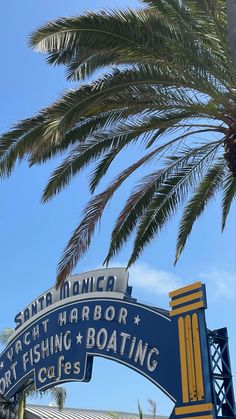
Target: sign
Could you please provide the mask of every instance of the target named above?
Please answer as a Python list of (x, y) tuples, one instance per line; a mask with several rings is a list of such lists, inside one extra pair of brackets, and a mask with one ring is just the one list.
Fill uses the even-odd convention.
[(53, 305), (57, 302), (71, 297), (78, 296), (84, 298), (84, 294), (104, 292), (117, 292), (123, 294), (127, 293), (128, 271), (124, 268), (109, 268), (105, 269), (100, 269), (87, 272), (86, 273), (69, 276), (60, 288), (56, 289), (55, 286), (51, 288), (41, 295), (23, 310), (15, 316), (16, 329), (17, 329), (34, 316), (43, 310)]
[[(65, 303), (60, 307), (52, 310), (48, 315), (43, 315), (24, 330), (14, 339), (1, 357), (3, 376), (0, 380), (0, 391), (5, 397), (10, 398), (25, 380), (34, 377), (37, 389), (44, 389), (59, 383), (69, 381), (87, 381), (91, 378), (93, 355), (101, 356), (118, 361), (141, 373), (162, 389), (175, 402), (178, 395), (178, 386), (174, 380), (170, 380), (166, 374), (167, 368), (175, 375), (180, 375), (179, 366), (175, 361), (176, 355), (173, 350), (173, 346), (177, 338), (177, 332), (173, 330), (172, 323), (169, 316), (136, 303), (121, 301), (115, 298), (104, 298), (87, 299), (83, 302)], [(144, 324), (149, 326), (144, 328)]]
[[(77, 275), (69, 279), (63, 290), (50, 289), (43, 296), (51, 295), (51, 303), (33, 314), (30, 304), (21, 314), (22, 321), (10, 343), (0, 356), (0, 393), (7, 401), (16, 396), (29, 380), (34, 380), (37, 390), (43, 390), (63, 382), (78, 381), (90, 381), (94, 357), (98, 356), (116, 361), (134, 370), (145, 377), (162, 390), (175, 404), (171, 417), (182, 419), (212, 419), (216, 417), (212, 376), (209, 353), (208, 334), (205, 320), (206, 298), (204, 285), (198, 282), (170, 293), (170, 311), (141, 304), (132, 298), (128, 284), (128, 274), (123, 268), (92, 271), (92, 275)], [(23, 315), (27, 309), (31, 310), (29, 319)], [(73, 290), (81, 290), (76, 295)], [(33, 303), (40, 301), (42, 296)]]

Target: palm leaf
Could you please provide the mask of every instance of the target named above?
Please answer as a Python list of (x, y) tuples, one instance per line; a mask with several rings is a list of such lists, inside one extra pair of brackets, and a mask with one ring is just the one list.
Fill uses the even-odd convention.
[[(193, 99), (183, 91), (167, 90), (162, 84), (166, 81), (163, 73), (147, 66), (127, 70), (117, 71), (96, 82), (91, 86), (84, 86), (76, 91), (69, 92), (61, 99), (52, 106), (43, 110), (37, 117), (24, 121), (16, 126), (14, 130), (4, 135), (1, 140), (0, 161), (2, 173), (10, 174), (17, 160), (29, 156), (30, 164), (43, 161), (55, 154), (62, 151), (71, 143), (76, 140), (79, 129), (74, 125), (81, 124), (81, 141), (94, 123), (94, 130), (97, 124), (107, 123), (104, 112), (109, 111), (111, 116), (115, 115), (119, 118), (121, 114), (117, 108), (117, 102), (113, 95), (114, 109), (112, 109), (111, 99), (107, 99), (108, 92), (124, 88), (124, 93), (117, 92), (118, 98), (126, 92), (132, 95), (132, 102), (135, 96), (135, 104), (129, 103), (130, 112), (137, 111), (137, 97), (142, 98), (139, 105), (144, 106), (143, 96), (150, 93), (154, 97), (149, 99), (158, 109), (166, 109), (172, 107), (182, 107), (183, 114), (173, 113), (165, 116), (166, 122), (170, 125), (186, 112), (186, 116), (190, 117), (195, 112), (200, 117), (215, 117), (227, 122), (222, 114), (213, 103), (203, 104)], [(83, 122), (87, 113), (97, 115), (98, 110), (102, 110), (103, 114), (95, 117), (88, 116), (87, 124)], [(169, 83), (179, 84), (171, 74)], [(151, 86), (151, 77), (156, 86)], [(118, 83), (119, 79), (126, 82)], [(155, 77), (159, 78), (159, 84)], [(185, 83), (189, 84), (186, 78)], [(169, 115), (169, 123), (167, 120)]]
[(30, 381), (29, 381), (26, 386), (19, 394), (19, 398), (21, 399), (25, 399), (29, 397), (32, 398), (40, 398), (46, 396), (51, 396), (60, 411), (63, 409), (65, 402), (67, 396), (66, 389), (60, 386), (55, 386), (50, 388), (46, 390), (36, 390), (34, 382)]
[[(201, 164), (209, 159), (209, 156), (213, 156), (220, 143), (220, 141), (214, 145), (206, 145), (199, 148), (189, 150), (180, 157), (175, 159), (171, 159), (169, 164), (163, 169), (155, 172), (143, 178), (139, 185), (134, 190), (127, 201), (116, 222), (115, 227), (112, 232), (112, 236), (108, 254), (105, 259), (104, 263), (108, 264), (111, 258), (121, 249), (122, 245), (126, 242), (136, 226), (141, 217), (146, 215), (155, 195), (159, 193), (159, 191), (166, 182), (173, 177), (177, 179), (181, 170), (187, 165), (189, 160), (192, 159), (196, 169), (199, 171)], [(201, 157), (200, 161), (195, 162), (194, 160), (196, 156)], [(191, 175), (194, 172), (190, 172)]]
[(143, 419), (143, 414), (139, 401), (138, 403), (138, 411), (139, 419)]
[(203, 212), (205, 207), (208, 203), (215, 195), (222, 183), (225, 171), (225, 167), (223, 161), (221, 161), (209, 169), (208, 173), (205, 176), (202, 181), (198, 186), (196, 191), (186, 206), (184, 210), (183, 216), (181, 220), (180, 225), (178, 236), (176, 254), (175, 259), (175, 263), (177, 262), (183, 250), (187, 240), (191, 232), (193, 225), (196, 220)]
[[(208, 150), (203, 151), (203, 148), (196, 153), (196, 149), (186, 152), (186, 161), (191, 160), (188, 164), (180, 165), (177, 171), (170, 175), (156, 192), (148, 208), (140, 218), (138, 225), (132, 254), (128, 262), (128, 267), (135, 262), (144, 248), (156, 235), (160, 231), (164, 228), (168, 220), (175, 213), (179, 206), (179, 205), (183, 203), (192, 187), (198, 182), (202, 175), (204, 167), (211, 163), (219, 147), (219, 142), (216, 146), (208, 146)], [(179, 160), (178, 157), (173, 160)]]
[[(122, 149), (130, 143), (138, 140), (140, 136), (144, 134), (149, 146), (151, 144), (146, 135), (159, 127), (158, 134), (160, 134), (159, 130), (161, 129), (161, 135), (168, 128), (174, 124), (194, 115), (194, 110), (201, 110), (205, 108), (200, 105), (191, 105), (189, 110), (171, 112), (167, 112), (160, 116), (156, 115), (151, 116), (143, 121), (138, 119), (131, 124), (122, 123), (115, 128), (113, 133), (110, 128), (107, 134), (103, 129), (102, 134), (95, 133), (86, 141), (81, 143), (78, 147), (74, 148), (70, 154), (53, 173), (43, 193), (42, 201), (46, 202), (63, 189), (78, 172), (88, 165), (92, 161), (96, 160), (102, 154), (107, 151), (109, 154), (104, 167), (104, 160), (94, 173), (94, 177), (91, 184), (91, 191), (93, 192), (98, 183), (106, 172), (110, 164)], [(196, 132), (212, 131), (222, 131), (222, 128), (213, 125), (209, 125), (206, 130), (199, 130)], [(190, 131), (182, 136), (182, 138), (189, 136), (193, 133)], [(72, 133), (72, 140), (75, 134)], [(83, 128), (81, 134), (84, 135)], [(157, 139), (157, 135), (155, 135), (155, 140)], [(89, 134), (92, 134), (90, 129)], [(83, 136), (79, 139), (82, 140)]]
[[(30, 44), (37, 50), (46, 53), (46, 60), (53, 65), (65, 65), (68, 80), (84, 80), (95, 75), (93, 82), (81, 84), (74, 90), (67, 91), (55, 103), (39, 112), (35, 117), (22, 121), (0, 138), (0, 174), (9, 176), (16, 163), (26, 159), (29, 165), (43, 163), (57, 155), (63, 156), (63, 160), (52, 174), (44, 191), (43, 200), (48, 200), (63, 189), (84, 167), (93, 165), (90, 177), (90, 188), (93, 193), (121, 151), (133, 144), (138, 144), (145, 155), (140, 160), (123, 171), (106, 190), (94, 197), (89, 203), (62, 256), (58, 269), (58, 284), (70, 273), (79, 257), (87, 250), (98, 221), (113, 195), (127, 178), (145, 163), (152, 162), (155, 166), (152, 173), (140, 180), (128, 199), (115, 224), (112, 234), (109, 252), (106, 261), (118, 252), (135, 230), (134, 250), (129, 263), (135, 260), (146, 245), (164, 226), (177, 209), (197, 187), (199, 182), (204, 185), (204, 179), (217, 164), (219, 156), (226, 158), (220, 145), (226, 144), (229, 134), (234, 130), (236, 101), (234, 92), (235, 76), (227, 35), (227, 13), (225, 0), (143, 0), (144, 7), (138, 10), (106, 11), (58, 19), (39, 28), (30, 38)], [(233, 180), (225, 176), (224, 188), (222, 224), (223, 228), (235, 192)], [(206, 138), (205, 133), (215, 133), (215, 137)], [(163, 165), (163, 158), (167, 156), (167, 163)], [(155, 148), (147, 154), (148, 147)], [(203, 134), (206, 141), (198, 137)], [(197, 211), (193, 218), (199, 217)]]
[[(190, 11), (174, 0), (166, 2), (155, 2), (156, 9), (153, 13), (151, 8), (134, 12), (130, 10), (114, 12), (92, 13), (82, 16), (60, 19), (46, 25), (33, 34), (31, 38), (31, 44), (38, 50), (49, 53), (48, 61), (53, 64), (65, 64), (69, 66), (70, 77), (76, 74), (76, 68), (84, 65), (83, 72), (83, 78), (88, 76), (105, 65), (136, 62), (148, 62), (154, 64), (158, 61), (183, 67), (187, 68), (189, 57), (195, 61), (195, 71), (197, 66), (203, 70), (208, 66), (209, 74), (215, 74), (216, 79), (223, 74), (226, 78), (230, 77), (230, 62), (227, 45), (225, 38), (218, 28), (219, 24), (223, 25), (225, 21), (222, 17), (227, 15), (225, 7), (220, 10), (221, 19), (217, 20), (218, 15), (211, 6), (206, 15), (191, 3)], [(179, 54), (174, 54), (177, 49)], [(190, 12), (193, 8), (195, 13)], [(88, 65), (91, 60), (92, 66)], [(138, 27), (139, 31), (134, 30)]]
[(223, 189), (222, 211), (222, 231), (224, 230), (227, 218), (232, 202), (235, 197), (236, 193), (236, 180), (234, 176), (230, 173), (228, 173), (224, 180)]
[(31, 119), (28, 119), (16, 125), (16, 127), (11, 131), (3, 135), (0, 140), (0, 172), (1, 176), (9, 176), (11, 173), (17, 160), (21, 160), (29, 154), (31, 147), (33, 147), (37, 140), (43, 133), (43, 115), (39, 115)]
[(14, 334), (15, 330), (12, 328), (7, 328), (3, 329), (0, 333), (0, 343), (6, 346), (10, 341), (13, 334)]
[(78, 124), (73, 128), (66, 133), (59, 144), (53, 144), (45, 142), (40, 141), (39, 137), (37, 143), (31, 150), (29, 161), (30, 165), (33, 165), (39, 163), (43, 163), (55, 156), (63, 153), (66, 151), (71, 150), (73, 146), (79, 143), (84, 142), (95, 132), (98, 132), (103, 129), (108, 129), (111, 125), (119, 122), (123, 117), (124, 109), (119, 109), (109, 112), (104, 112), (93, 117), (83, 118), (82, 117)]
[(93, 193), (103, 177), (104, 177), (108, 170), (111, 164), (123, 147), (123, 144), (122, 146), (118, 146), (114, 147), (106, 153), (104, 157), (99, 161), (97, 165), (93, 171), (91, 175), (90, 184), (90, 189), (91, 193)]
[(116, 191), (126, 179), (142, 165), (151, 159), (159, 150), (154, 150), (136, 162), (121, 173), (110, 185), (105, 191), (91, 199), (84, 211), (84, 216), (78, 227), (74, 231), (64, 251), (61, 259), (58, 265), (57, 284), (57, 288), (62, 283), (72, 270), (76, 264), (78, 260), (85, 252), (88, 248), (97, 223), (101, 217), (106, 206)]

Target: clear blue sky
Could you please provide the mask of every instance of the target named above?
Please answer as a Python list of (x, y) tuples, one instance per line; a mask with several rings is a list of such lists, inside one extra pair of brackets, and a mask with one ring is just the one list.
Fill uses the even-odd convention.
[[(13, 326), (13, 320), (16, 313), (46, 289), (54, 283), (56, 266), (61, 252), (79, 218), (79, 214), (89, 196), (86, 180), (88, 173), (84, 173), (72, 183), (70, 187), (47, 205), (40, 205), (40, 196), (46, 181), (56, 161), (48, 165), (29, 169), (23, 164), (17, 167), (12, 177), (0, 183), (1, 195), (1, 234), (0, 238), (1, 258), (1, 282), (0, 329)], [(174, 268), (173, 261), (177, 224), (174, 220), (156, 241), (152, 243), (129, 274), (134, 287), (134, 295), (141, 300), (166, 308), (168, 303), (167, 292), (177, 286), (201, 280), (207, 284), (209, 310), (207, 312), (208, 327), (212, 329), (227, 326), (230, 335), (232, 367), (235, 375), (236, 371), (235, 349), (236, 345), (236, 285), (235, 281), (236, 267), (236, 234), (235, 205), (231, 212), (224, 235), (220, 231), (220, 198), (211, 205), (195, 227), (191, 238), (179, 264)], [(63, 69), (53, 68), (47, 66), (42, 55), (35, 53), (27, 47), (27, 36), (42, 23), (60, 16), (66, 16), (102, 8), (111, 8), (111, 2), (107, 0), (89, 0), (82, 2), (71, 0), (41, 0), (40, 2), (1, 0), (1, 34), (0, 53), (2, 58), (1, 73), (1, 98), (0, 129), (3, 133), (16, 121), (31, 115), (39, 109), (55, 100), (69, 85), (65, 80)], [(168, 414), (173, 407), (167, 398), (148, 381), (125, 367), (108, 361), (97, 359), (93, 372), (93, 380), (89, 383), (76, 383), (68, 385), (67, 405), (84, 408), (136, 411), (138, 398), (145, 411), (148, 409), (147, 399), (156, 400), (159, 414)], [(97, 233), (92, 248), (77, 267), (76, 272), (81, 272), (101, 266), (104, 257), (114, 213), (119, 208), (126, 190), (126, 186), (110, 206), (105, 215), (106, 221)], [(112, 7), (137, 7), (137, 1), (117, 0), (112, 3)], [(114, 265), (126, 263), (129, 246), (114, 260)]]

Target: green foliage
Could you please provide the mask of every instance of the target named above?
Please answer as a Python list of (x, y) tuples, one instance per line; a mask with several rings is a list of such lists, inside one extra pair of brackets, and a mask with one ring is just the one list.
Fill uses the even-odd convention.
[(203, 179), (198, 185), (196, 190), (193, 196), (188, 203), (185, 208), (182, 219), (180, 223), (177, 246), (176, 255), (176, 262), (182, 252), (188, 237), (191, 232), (193, 225), (196, 220), (201, 214), (211, 198), (213, 198), (216, 192), (220, 187), (222, 185), (222, 181), (224, 177), (224, 166), (221, 162), (211, 167)]
[(11, 339), (12, 336), (15, 331), (13, 328), (6, 328), (1, 331), (0, 332), (0, 343), (5, 346), (6, 346)]
[[(134, 242), (128, 265), (134, 263), (148, 244), (156, 237), (180, 207), (184, 207), (178, 238), (175, 262), (179, 258), (195, 222), (206, 206), (219, 191), (223, 189), (222, 224), (223, 229), (236, 192), (235, 175), (229, 171), (224, 150), (230, 135), (236, 135), (236, 97), (234, 93), (235, 77), (230, 50), (227, 40), (227, 17), (225, 0), (143, 0), (143, 6), (140, 10), (105, 11), (58, 19), (43, 26), (30, 36), (30, 44), (35, 50), (45, 53), (48, 64), (65, 66), (67, 79), (81, 82), (76, 89), (68, 91), (52, 105), (42, 110), (35, 116), (19, 123), (0, 138), (0, 170), (2, 177), (10, 175), (16, 163), (24, 159), (31, 165), (43, 163), (57, 156), (62, 156), (62, 161), (52, 174), (44, 190), (42, 202), (48, 201), (70, 184), (71, 180), (85, 168), (91, 167), (89, 190), (94, 194), (113, 164), (122, 153), (132, 153), (132, 146), (138, 145), (143, 157), (121, 171), (109, 185), (90, 200), (64, 251), (58, 266), (58, 285), (70, 274), (81, 256), (87, 251), (98, 223), (109, 202), (125, 181), (132, 175), (136, 176), (133, 189), (115, 223), (105, 264), (115, 256), (132, 234)], [(151, 166), (149, 174), (139, 177), (143, 166)], [(93, 76), (93, 82), (87, 82)]]

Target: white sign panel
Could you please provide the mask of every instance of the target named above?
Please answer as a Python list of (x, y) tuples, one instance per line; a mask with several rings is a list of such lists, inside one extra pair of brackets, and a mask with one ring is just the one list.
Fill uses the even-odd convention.
[(57, 289), (55, 286), (51, 288), (37, 298), (23, 310), (15, 316), (16, 329), (43, 310), (46, 309), (59, 301), (72, 297), (78, 296), (81, 299), (85, 293), (87, 299), (89, 293), (115, 293), (126, 294), (128, 283), (128, 271), (124, 268), (106, 268), (90, 271), (85, 273), (69, 276), (62, 286)]

